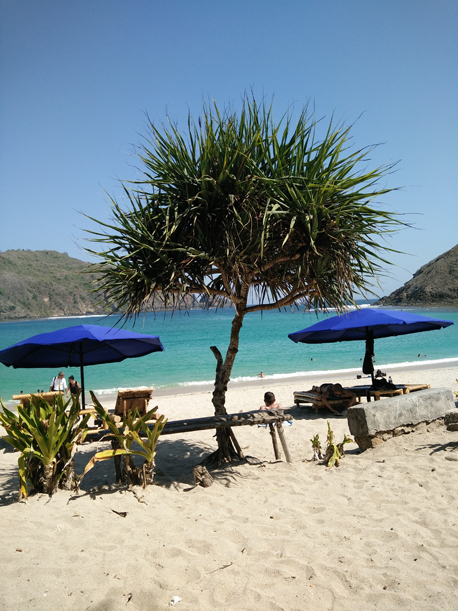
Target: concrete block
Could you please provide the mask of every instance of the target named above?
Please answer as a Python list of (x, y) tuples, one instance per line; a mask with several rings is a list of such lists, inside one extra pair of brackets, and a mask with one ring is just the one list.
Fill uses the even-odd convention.
[(436, 388), (423, 390), (364, 404), (359, 404), (348, 409), (347, 415), (350, 432), (356, 437), (362, 438), (374, 436), (383, 431), (391, 431), (401, 426), (414, 425), (424, 422), (430, 422), (443, 417), (449, 411), (455, 408), (454, 395), (452, 391), (446, 388)]

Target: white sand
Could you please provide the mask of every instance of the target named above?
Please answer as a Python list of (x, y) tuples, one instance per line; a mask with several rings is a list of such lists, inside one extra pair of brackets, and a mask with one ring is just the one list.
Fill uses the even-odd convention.
[[(458, 607), (458, 462), (444, 459), (458, 446), (458, 433), (432, 426), (429, 432), (398, 437), (360, 455), (352, 444), (339, 469), (313, 463), (310, 438), (318, 432), (324, 442), (328, 419), (339, 441), (347, 430), (346, 419), (298, 407), (293, 426), (284, 428), (294, 464), (274, 460), (269, 429), (254, 427), (235, 428), (236, 435), (251, 463), (211, 472), (216, 482), (209, 488), (193, 487), (192, 469), (215, 447), (212, 431), (166, 436), (158, 443), (157, 468), (162, 471), (157, 486), (130, 491), (113, 486), (114, 468), (111, 462), (96, 465), (84, 481), (80, 495), (60, 491), (51, 498), (32, 495), (27, 503), (17, 503), (17, 455), (7, 449), (0, 450), (0, 504), (1, 552), (0, 609), (110, 610), (127, 609), (154, 611), (167, 608), (175, 595), (181, 598), (178, 610), (297, 611), (397, 609), (455, 611)], [(285, 408), (293, 406), (293, 392), (310, 386), (296, 382), (229, 388), (227, 412), (255, 409), (261, 404), (264, 391), (272, 389)], [(155, 397), (161, 412), (171, 419), (213, 415), (210, 392)], [(402, 372), (402, 383), (424, 382), (457, 390), (455, 368)], [(84, 445), (76, 463), (80, 473), (89, 457), (108, 443)], [(354, 377), (341, 380), (346, 386), (357, 383)], [(103, 490), (89, 490), (106, 482)], [(114, 511), (128, 513), (123, 518)]]

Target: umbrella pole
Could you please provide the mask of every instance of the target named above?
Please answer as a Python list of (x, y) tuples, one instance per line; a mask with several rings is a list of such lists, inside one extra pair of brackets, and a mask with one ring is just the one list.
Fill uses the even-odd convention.
[(365, 355), (363, 365), (363, 373), (367, 374), (370, 369), (372, 386), (374, 385), (374, 368), (372, 359), (374, 351), (374, 346), (373, 331), (366, 327)]
[(84, 372), (83, 353), (82, 342), (80, 342), (80, 375), (81, 379), (82, 397), (82, 408), (84, 411), (85, 407), (85, 393), (84, 376)]

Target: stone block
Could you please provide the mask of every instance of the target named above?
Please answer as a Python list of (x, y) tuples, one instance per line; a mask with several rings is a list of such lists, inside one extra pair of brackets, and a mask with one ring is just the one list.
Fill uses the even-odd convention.
[(405, 433), (415, 429), (417, 424), (430, 422), (444, 417), (447, 412), (455, 408), (454, 395), (451, 390), (444, 388), (428, 389), (364, 404), (359, 404), (348, 409), (347, 414), (349, 429), (362, 450), (374, 445), (371, 440), (375, 437), (381, 438), (384, 433), (393, 432), (392, 434), (399, 434), (399, 430), (405, 427)]

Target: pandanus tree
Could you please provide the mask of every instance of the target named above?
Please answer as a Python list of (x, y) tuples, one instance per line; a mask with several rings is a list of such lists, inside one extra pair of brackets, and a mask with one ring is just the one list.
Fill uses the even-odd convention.
[[(209, 307), (221, 300), (231, 300), (234, 310), (229, 344), (224, 357), (215, 345), (211, 347), (217, 361), (213, 401), (216, 415), (225, 414), (225, 397), (238, 346), (243, 319), (247, 313), (299, 304), (323, 310), (331, 307), (341, 311), (354, 301), (354, 294), (369, 291), (387, 263), (386, 256), (390, 251), (384, 238), (402, 225), (396, 214), (382, 208), (375, 200), (393, 189), (377, 186), (392, 169), (391, 164), (367, 170), (367, 155), (372, 147), (354, 150), (349, 146), (350, 128), (330, 122), (327, 127), (309, 117), (306, 106), (294, 122), (292, 108), (276, 124), (272, 106), (244, 96), (239, 114), (227, 109), (220, 113), (216, 103), (205, 104), (197, 122), (190, 117), (184, 134), (173, 124), (148, 124), (148, 134), (138, 152), (144, 174), (138, 182), (122, 183), (124, 191), (122, 202), (111, 197), (112, 221), (98, 221), (90, 239), (100, 246), (87, 250), (99, 258), (93, 268), (101, 275), (106, 300), (126, 318), (134, 318), (158, 299), (172, 307), (180, 307), (186, 294), (201, 294)], [(238, 453), (230, 429), (219, 429), (217, 433), (218, 449), (207, 464), (225, 462)]]

